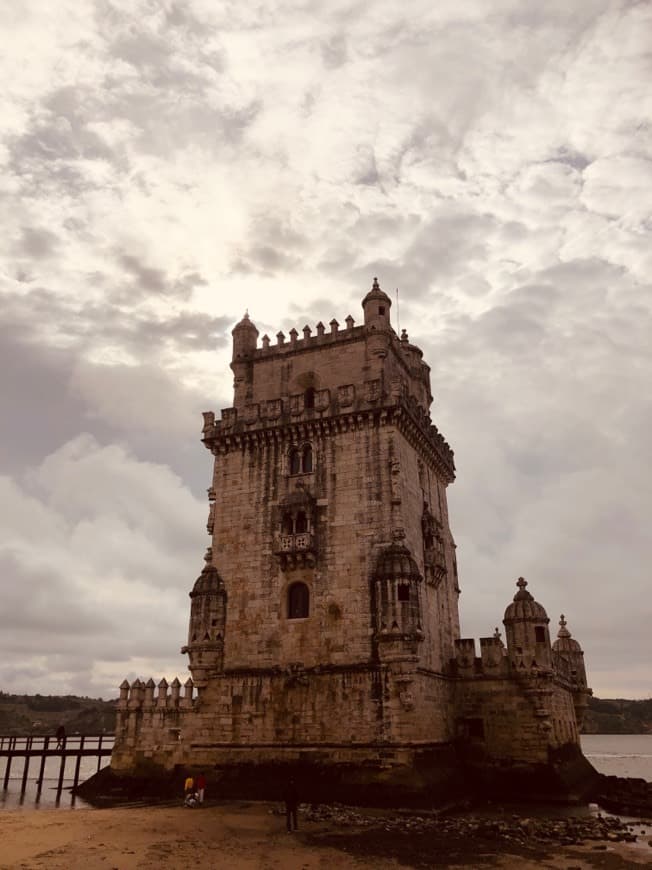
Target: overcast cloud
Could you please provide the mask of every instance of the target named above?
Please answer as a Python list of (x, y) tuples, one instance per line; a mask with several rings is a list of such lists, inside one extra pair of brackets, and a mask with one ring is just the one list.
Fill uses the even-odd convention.
[(122, 678), (183, 675), (189, 591), (203, 564), (210, 457), (200, 443), (201, 411), (231, 405), (230, 329), (246, 307), (262, 333), (361, 315), (360, 302), (375, 274), (388, 292), (400, 287), (400, 320), (432, 365), (433, 418), (455, 450), (459, 478), (449, 491), (451, 520), (458, 547), (463, 635), (491, 635), (523, 574), (555, 625), (561, 611), (584, 648), (591, 682), (598, 696), (652, 695), (649, 568), (652, 563), (650, 440), (652, 217), (652, 3), (620, 0), (557, 2), (282, 0), (253, 4), (208, 0), (26, 0), (1, 6), (0, 181), (0, 381), (3, 408), (0, 418), (0, 688), (11, 691), (72, 692), (112, 696)]

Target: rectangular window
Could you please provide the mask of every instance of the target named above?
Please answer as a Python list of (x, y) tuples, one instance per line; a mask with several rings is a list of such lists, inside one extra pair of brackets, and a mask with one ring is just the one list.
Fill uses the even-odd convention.
[(545, 635), (545, 628), (541, 626), (535, 626), (535, 643), (545, 643), (546, 638)]

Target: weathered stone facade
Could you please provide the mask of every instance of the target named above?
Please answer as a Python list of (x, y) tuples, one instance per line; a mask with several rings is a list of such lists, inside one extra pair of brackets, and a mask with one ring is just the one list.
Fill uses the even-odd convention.
[(488, 759), (545, 763), (551, 750), (578, 741), (578, 718), (588, 693), (580, 649), (565, 629), (552, 650), (545, 610), (531, 598), (524, 581), (505, 614), (506, 646), (498, 636), (481, 639), (479, 658), (472, 640), (460, 639), (456, 549), (449, 525), (446, 489), (455, 476), (452, 450), (430, 420), (430, 370), (405, 332), (399, 337), (390, 326), (391, 299), (375, 283), (363, 301), (364, 323), (356, 327), (350, 315), (343, 330), (336, 322), (278, 336), (274, 346), (246, 316), (233, 330), (234, 405), (217, 420), (212, 412), (204, 415), (203, 442), (215, 457), (207, 529), (213, 538), (203, 570), (192, 591), (187, 652), (192, 679), (186, 685), (148, 682), (122, 683), (112, 768), (126, 772), (145, 760), (165, 768), (298, 761), (329, 767), (343, 764), (374, 769), (379, 776), (412, 770), (420, 752), (463, 743), (479, 747)]

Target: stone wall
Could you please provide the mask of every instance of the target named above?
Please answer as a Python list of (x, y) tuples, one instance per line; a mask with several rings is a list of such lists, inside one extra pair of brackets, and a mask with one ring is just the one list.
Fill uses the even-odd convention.
[[(305, 669), (296, 667), (264, 673), (254, 671), (225, 674), (213, 680), (199, 697), (192, 698), (192, 687), (188, 681), (183, 698), (145, 696), (138, 680), (131, 689), (123, 683), (118, 709), (116, 744), (111, 766), (116, 770), (127, 770), (146, 760), (168, 769), (178, 764), (197, 767), (225, 764), (244, 755), (248, 761), (294, 760), (298, 753), (319, 758), (322, 764), (340, 764), (371, 753), (378, 757), (390, 747), (399, 750), (451, 742), (453, 730), (450, 681), (441, 675), (415, 670), (404, 663), (391, 666)], [(403, 763), (400, 751), (392, 763)]]
[(548, 763), (549, 752), (571, 743), (579, 747), (579, 736), (575, 713), (574, 694), (551, 669), (515, 670), (507, 651), (498, 637), (481, 638), (481, 657), (475, 657), (475, 642), (471, 639), (457, 640), (456, 674), (454, 698), (457, 736), (494, 760), (517, 761), (532, 763)]

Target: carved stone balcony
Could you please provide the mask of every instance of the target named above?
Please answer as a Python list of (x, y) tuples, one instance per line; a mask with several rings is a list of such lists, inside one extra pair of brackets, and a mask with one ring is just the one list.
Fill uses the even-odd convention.
[(279, 559), (283, 570), (307, 566), (312, 567), (315, 563), (316, 555), (315, 536), (311, 531), (293, 534), (281, 534), (275, 537), (274, 544), (274, 553)]

